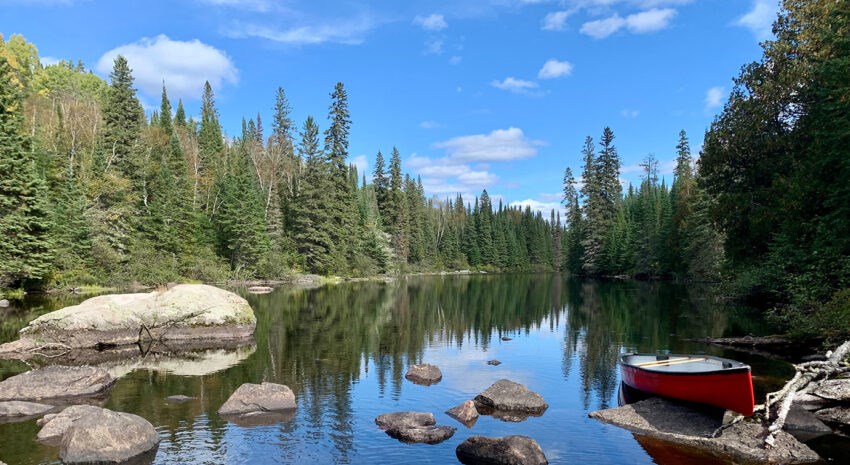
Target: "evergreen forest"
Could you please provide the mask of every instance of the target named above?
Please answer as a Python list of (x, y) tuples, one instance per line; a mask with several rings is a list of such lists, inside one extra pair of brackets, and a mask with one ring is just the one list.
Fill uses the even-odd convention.
[(347, 162), (352, 121), (347, 90), (341, 81), (331, 90), (327, 109), (296, 123), (284, 88), (269, 97), (270, 122), (257, 115), (242, 120), (240, 134), (224, 134), (216, 106), (214, 89), (206, 82), (199, 110), (171, 100), (164, 82), (159, 110), (145, 112), (136, 94), (132, 69), (124, 57), (116, 57), (108, 82), (70, 60), (43, 67), (36, 46), (15, 34), (0, 43), (0, 289), (111, 284), (277, 279), (300, 273), (352, 276), (460, 270), (505, 271), (561, 271), (583, 276), (722, 281), (729, 295), (761, 305), (774, 320), (799, 335), (840, 336), (850, 326), (850, 8), (847, 2), (785, 0), (771, 39), (764, 42), (762, 59), (743, 66), (727, 102), (705, 133), (701, 152), (693, 155), (687, 133), (671, 134), (670, 153), (677, 157), (673, 179), (660, 178), (657, 158), (646, 156), (640, 185), (622, 185), (615, 135), (610, 127), (577, 143), (575, 153), (565, 153), (559, 171), (580, 156), (582, 173), (563, 170), (564, 215), (493, 203), (486, 189), (475, 198), (427, 196), (420, 179), (404, 173), (399, 149), (375, 153), (373, 173), (361, 173)]

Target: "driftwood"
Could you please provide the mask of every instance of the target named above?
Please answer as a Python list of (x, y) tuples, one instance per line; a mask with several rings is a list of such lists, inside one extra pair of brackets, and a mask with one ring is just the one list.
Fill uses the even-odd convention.
[[(783, 427), (797, 393), (805, 388), (811, 383), (841, 374), (850, 372), (850, 365), (845, 360), (850, 352), (850, 341), (846, 341), (834, 351), (829, 353), (826, 361), (812, 361), (795, 365), (795, 376), (778, 391), (767, 394), (765, 403), (756, 407), (755, 414), (761, 414), (765, 424), (769, 424), (768, 433), (764, 440), (767, 447), (771, 447), (775, 444), (776, 436)], [(733, 420), (715, 431), (715, 437), (723, 430), (743, 420), (744, 416), (738, 416)], [(771, 423), (771, 409), (778, 404), (775, 418)]]

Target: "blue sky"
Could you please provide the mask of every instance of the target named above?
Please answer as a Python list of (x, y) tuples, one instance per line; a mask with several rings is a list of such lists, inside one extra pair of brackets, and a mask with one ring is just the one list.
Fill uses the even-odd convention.
[(276, 88), (282, 85), (290, 99), (298, 126), (311, 114), (325, 127), (330, 93), (338, 80), (346, 84), (352, 118), (350, 161), (371, 172), (377, 150), (389, 153), (396, 145), (403, 157), (403, 170), (422, 177), (427, 193), (448, 198), (460, 191), (468, 200), (486, 187), (493, 198), (509, 203), (522, 202), (547, 211), (558, 204), (564, 167), (581, 172), (580, 149), (587, 134), (597, 139), (606, 125), (614, 130), (625, 182), (640, 180), (638, 164), (651, 152), (669, 181), (678, 131), (685, 128), (697, 153), (707, 126), (721, 107), (741, 66), (760, 57), (759, 41), (770, 37), (770, 25), (777, 11), (777, 0), (405, 0), (359, 1), (187, 0), (107, 1), (91, 0), (0, 0), (0, 32), (6, 37), (17, 32), (36, 45), (45, 63), (61, 59), (82, 60), (99, 75), (107, 77), (115, 54), (127, 56), (144, 104), (157, 106), (163, 78), (172, 99), (182, 98), (188, 112), (198, 114), (203, 80), (211, 81), (224, 127), (229, 134), (238, 134), (242, 118), (259, 114), (269, 122)]

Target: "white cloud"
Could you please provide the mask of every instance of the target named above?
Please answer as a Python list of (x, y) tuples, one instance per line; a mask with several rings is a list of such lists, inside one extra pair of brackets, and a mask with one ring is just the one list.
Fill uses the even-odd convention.
[(43, 67), (49, 66), (51, 65), (55, 65), (61, 62), (63, 60), (62, 59), (49, 56), (40, 56), (40, 61)]
[(524, 199), (526, 200), (513, 201), (509, 203), (509, 207), (519, 207), (523, 209), (526, 207), (530, 207), (532, 211), (541, 213), (545, 219), (549, 219), (551, 211), (554, 209), (556, 212), (560, 212), (562, 224), (563, 224), (566, 214), (564, 207), (560, 202), (554, 201), (542, 201), (534, 199)]
[(209, 4), (215, 6), (219, 6), (237, 8), (241, 10), (249, 10), (261, 12), (265, 12), (270, 10), (273, 4), (268, 0), (198, 0), (202, 3)]
[(621, 114), (624, 118), (633, 119), (638, 117), (640, 113), (639, 110), (631, 109), (622, 109)]
[(456, 137), (445, 141), (435, 143), (433, 147), (445, 149), (452, 159), (463, 161), (503, 161), (521, 159), (532, 157), (537, 154), (537, 147), (543, 143), (528, 139), (520, 128), (512, 127), (506, 129), (498, 129), (486, 134), (480, 134)]
[(226, 35), (233, 38), (240, 38), (255, 37), (290, 45), (313, 45), (327, 43), (336, 43), (350, 45), (358, 45), (363, 43), (367, 34), (378, 25), (368, 16), (361, 16), (357, 18), (300, 26), (282, 30), (257, 24), (236, 22), (227, 30), (222, 32)]
[(431, 120), (425, 120), (427, 121), (422, 121), (419, 125), (420, 128), (425, 129), (434, 129), (441, 128), (445, 127), (445, 125), (439, 122)]
[(632, 32), (638, 34), (654, 32), (666, 28), (672, 19), (678, 13), (673, 9), (668, 8), (666, 9), (654, 9), (630, 15), (626, 19), (628, 29)]
[(771, 37), (772, 33), (772, 25), (777, 16), (779, 6), (777, 0), (755, 0), (753, 4), (753, 9), (737, 20), (736, 24), (750, 29), (758, 40), (765, 40)]
[(420, 25), (424, 29), (430, 31), (439, 31), (444, 29), (448, 27), (448, 24), (445, 19), (443, 15), (439, 14), (433, 14), (424, 17), (422, 16), (416, 16), (413, 23)]
[(550, 59), (543, 65), (538, 74), (538, 78), (543, 79), (551, 79), (568, 76), (573, 72), (573, 65), (567, 61), (559, 61), (555, 59)]
[(706, 94), (705, 101), (705, 109), (708, 110), (722, 106), (725, 95), (725, 88), (721, 86), (716, 86), (709, 89)]
[(564, 30), (566, 27), (566, 21), (573, 12), (571, 11), (558, 11), (549, 13), (545, 16), (542, 22), (542, 30), (557, 31)]
[(597, 20), (586, 22), (581, 26), (580, 31), (581, 33), (597, 39), (603, 39), (617, 32), (626, 24), (626, 20), (615, 14), (615, 15), (605, 19)]
[[(369, 168), (368, 160), (366, 155), (359, 155), (352, 158), (349, 163), (357, 167), (359, 177), (362, 177), (365, 173), (367, 179), (371, 179), (371, 174)], [(360, 181), (360, 179), (357, 180)]]
[(495, 80), (491, 82), (492, 86), (502, 90), (511, 91), (509, 92), (528, 94), (533, 90), (538, 88), (539, 86), (536, 82), (514, 78), (515, 77), (508, 77), (501, 81)]
[(462, 61), (462, 57), (457, 55), (450, 57), (449, 62), (450, 64), (455, 65), (460, 64)]
[(225, 83), (235, 84), (238, 80), (238, 70), (226, 53), (198, 40), (184, 41), (173, 40), (164, 35), (160, 35), (154, 38), (142, 38), (137, 42), (120, 46), (105, 53), (97, 62), (96, 69), (103, 74), (111, 73), (114, 60), (119, 53), (126, 58), (132, 70), (136, 85), (143, 92), (152, 96), (159, 96), (164, 79), (170, 96), (188, 99), (199, 99), (202, 93), (204, 81), (209, 81), (214, 89), (218, 89)]
[(624, 28), (635, 34), (641, 34), (655, 32), (664, 29), (669, 26), (670, 22), (677, 14), (676, 10), (668, 8), (666, 9), (653, 9), (629, 15), (624, 18), (615, 13), (614, 15), (604, 19), (591, 21), (584, 23), (579, 32), (597, 39), (603, 39), (615, 33)]
[(425, 48), (424, 53), (426, 54), (441, 55), (443, 51), (443, 46), (444, 42), (440, 39), (433, 39), (425, 42)]

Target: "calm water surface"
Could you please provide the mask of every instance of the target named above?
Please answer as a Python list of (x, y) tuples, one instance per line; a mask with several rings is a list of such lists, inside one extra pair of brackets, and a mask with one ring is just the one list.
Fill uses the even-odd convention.
[[(174, 356), (159, 354), (129, 363), (109, 362), (106, 366), (119, 378), (105, 406), (145, 417), (157, 427), (161, 440), (155, 464), (349, 463), (353, 464), (458, 463), (453, 450), (470, 435), (502, 436), (519, 433), (538, 440), (551, 464), (624, 464), (723, 463), (715, 459), (653, 442), (587, 417), (589, 411), (616, 405), (619, 380), (616, 357), (623, 351), (703, 352), (737, 359), (752, 364), (758, 395), (777, 388), (793, 372), (785, 363), (686, 341), (690, 338), (766, 333), (745, 310), (720, 305), (703, 290), (666, 284), (579, 281), (552, 274), (413, 277), (393, 283), (354, 283), (311, 289), (280, 289), (269, 295), (246, 295), (258, 317), (255, 345), (229, 350), (203, 351)], [(470, 429), (442, 413), (504, 378), (520, 382), (543, 395), (551, 407), (542, 415), (515, 424), (484, 416)], [(296, 393), (298, 406), (293, 417), (268, 425), (238, 425), (220, 418), (215, 411), (241, 383), (263, 381), (287, 384)], [(434, 412), (438, 423), (459, 428), (454, 437), (438, 445), (402, 444), (377, 429), (373, 418), (384, 413), (409, 410)], [(58, 450), (35, 442), (36, 421), (0, 425), (0, 459), (10, 465), (57, 463)], [(75, 302), (69, 299), (30, 301), (28, 307), (0, 315), (0, 342), (15, 339), (17, 330), (39, 314)], [(434, 386), (420, 386), (403, 379), (409, 364), (428, 363), (439, 365), (444, 379)], [(29, 369), (19, 362), (0, 362), (0, 379)], [(164, 402), (165, 397), (178, 394), (197, 397), (181, 405)], [(485, 363), (492, 358), (503, 362), (497, 367)]]

